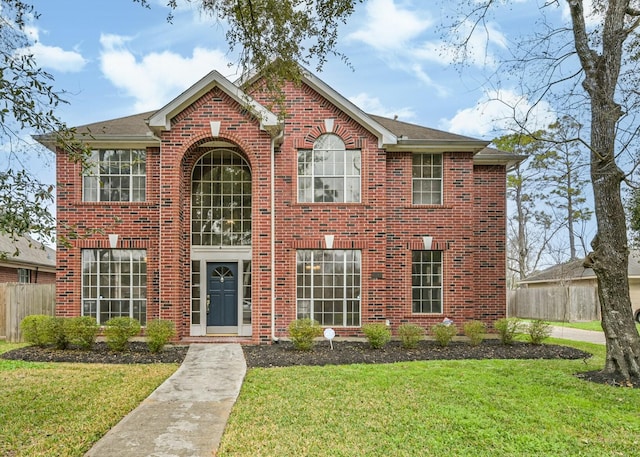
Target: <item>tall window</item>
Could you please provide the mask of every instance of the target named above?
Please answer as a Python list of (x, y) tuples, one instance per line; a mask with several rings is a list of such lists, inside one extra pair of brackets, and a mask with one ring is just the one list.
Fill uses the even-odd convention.
[(101, 149), (92, 151), (92, 155), (90, 161), (91, 165), (83, 178), (83, 201), (89, 201), (93, 202), (104, 201), (133, 202), (146, 201), (146, 151), (142, 149)]
[(412, 256), (412, 313), (442, 313), (442, 251), (413, 251)]
[(360, 196), (361, 154), (360, 150), (346, 150), (344, 142), (337, 136), (333, 134), (324, 134), (317, 139), (312, 150), (302, 150), (298, 152), (298, 202), (360, 202)]
[(297, 318), (312, 318), (326, 326), (360, 326), (360, 282), (361, 252), (356, 250), (299, 250), (297, 254)]
[(103, 324), (110, 319), (116, 317), (130, 317), (138, 320), (144, 326), (146, 322), (146, 289), (147, 283), (146, 250), (100, 249), (84, 249), (82, 253), (82, 315), (96, 317), (98, 324)]
[(191, 216), (192, 224), (192, 244), (208, 246), (228, 246), (251, 245), (251, 216), (252, 194), (251, 172), (248, 164), (241, 156), (233, 151), (224, 149), (216, 149), (207, 153), (199, 159), (194, 168), (192, 176), (192, 212)]
[(413, 204), (420, 205), (441, 205), (443, 201), (442, 196), (442, 154), (413, 154), (412, 180), (413, 182)]

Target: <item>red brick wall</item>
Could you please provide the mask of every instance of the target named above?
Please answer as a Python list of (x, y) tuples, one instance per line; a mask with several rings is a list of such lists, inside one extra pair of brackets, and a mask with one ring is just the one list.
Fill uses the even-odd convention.
[[(56, 274), (51, 272), (47, 272), (29, 268), (31, 271), (31, 283), (46, 284), (51, 284), (55, 283)], [(0, 283), (18, 283), (18, 270), (19, 269), (5, 266), (0, 266)]]
[[(505, 273), (505, 167), (474, 166), (472, 153), (444, 153), (444, 200), (441, 206), (413, 206), (411, 192), (411, 153), (388, 153), (378, 148), (378, 139), (308, 87), (288, 85), (284, 141), (275, 154), (276, 250), (272, 254), (270, 237), (271, 137), (243, 107), (215, 88), (172, 120), (172, 129), (162, 134), (162, 155), (156, 147), (147, 150), (147, 203), (81, 203), (80, 166), (69, 162), (64, 152), (58, 152), (58, 234), (70, 236), (69, 226), (77, 227), (80, 237), (71, 240), (71, 248), (58, 244), (57, 309), (58, 315), (80, 315), (82, 248), (109, 248), (108, 233), (120, 234), (120, 247), (147, 249), (148, 275), (148, 318), (174, 319), (181, 337), (189, 336), (190, 310), (190, 174), (195, 161), (208, 149), (199, 146), (211, 140), (210, 121), (221, 121), (220, 139), (235, 144), (251, 166), (253, 182), (252, 258), (253, 284), (253, 339), (257, 342), (270, 342), (271, 322), (271, 255), (275, 256), (276, 297), (275, 314), (276, 337), (286, 336), (287, 325), (296, 317), (296, 250), (324, 247), (324, 234), (334, 234), (334, 249), (358, 249), (362, 251), (361, 290), (362, 322), (390, 320), (394, 330), (404, 321), (429, 326), (448, 316), (460, 324), (473, 318), (489, 322), (504, 315), (506, 306)], [(297, 203), (297, 150), (311, 148), (315, 139), (325, 131), (324, 119), (334, 119), (333, 132), (340, 136), (348, 147), (362, 150), (361, 202), (352, 204)], [(443, 250), (444, 276), (444, 313), (430, 316), (412, 314), (411, 293), (411, 251), (422, 249), (423, 235), (432, 235), (437, 249)], [(338, 336), (361, 335), (359, 328), (336, 328)]]

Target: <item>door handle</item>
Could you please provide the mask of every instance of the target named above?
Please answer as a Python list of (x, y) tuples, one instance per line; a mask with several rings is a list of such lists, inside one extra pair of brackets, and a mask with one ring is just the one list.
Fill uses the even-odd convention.
[(207, 294), (206, 303), (206, 309), (207, 315), (210, 311), (210, 294)]

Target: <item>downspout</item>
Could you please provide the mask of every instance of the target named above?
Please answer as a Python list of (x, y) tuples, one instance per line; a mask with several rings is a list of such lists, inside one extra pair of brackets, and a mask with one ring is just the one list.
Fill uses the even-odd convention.
[(271, 208), (270, 231), (271, 269), (271, 341), (277, 343), (280, 339), (276, 336), (275, 325), (275, 305), (276, 295), (275, 291), (276, 279), (275, 268), (276, 264), (275, 259), (275, 146), (276, 142), (282, 140), (284, 136), (284, 129), (281, 129), (279, 133), (271, 139), (271, 167), (270, 172), (271, 176), (270, 185), (270, 204)]

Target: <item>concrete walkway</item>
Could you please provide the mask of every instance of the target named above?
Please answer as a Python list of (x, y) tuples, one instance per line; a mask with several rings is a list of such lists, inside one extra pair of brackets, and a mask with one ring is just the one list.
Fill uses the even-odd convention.
[(581, 341), (599, 344), (605, 344), (605, 337), (603, 332), (584, 330), (558, 326), (553, 326), (551, 329), (551, 337), (577, 341)]
[(112, 429), (86, 453), (85, 457), (209, 457), (215, 455), (232, 407), (238, 396), (246, 371), (246, 364), (240, 344), (192, 344), (180, 368), (135, 409)]

